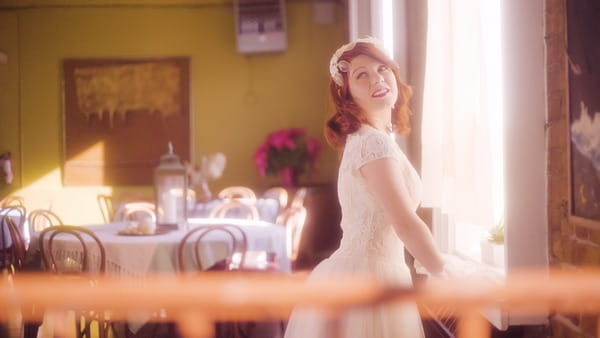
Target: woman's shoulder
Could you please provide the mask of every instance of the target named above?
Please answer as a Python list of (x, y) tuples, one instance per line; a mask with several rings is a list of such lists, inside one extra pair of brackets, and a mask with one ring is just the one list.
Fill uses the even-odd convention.
[(346, 145), (345, 153), (350, 154), (354, 157), (363, 158), (390, 156), (398, 155), (395, 149), (397, 146), (390, 135), (366, 124), (361, 126), (361, 128), (354, 133), (349, 135)]
[(367, 124), (362, 124), (360, 128), (354, 133), (350, 134), (347, 140), (347, 144), (351, 144), (354, 146), (366, 145), (370, 145), (374, 143), (379, 144), (389, 144), (393, 141), (391, 137), (387, 134)]

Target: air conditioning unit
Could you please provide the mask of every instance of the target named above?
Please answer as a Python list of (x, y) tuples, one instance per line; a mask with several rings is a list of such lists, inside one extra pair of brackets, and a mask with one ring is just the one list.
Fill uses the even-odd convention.
[(237, 41), (237, 50), (241, 53), (255, 53), (281, 51), (286, 49), (287, 45), (285, 14), (285, 7), (284, 0), (235, 0), (234, 5)]

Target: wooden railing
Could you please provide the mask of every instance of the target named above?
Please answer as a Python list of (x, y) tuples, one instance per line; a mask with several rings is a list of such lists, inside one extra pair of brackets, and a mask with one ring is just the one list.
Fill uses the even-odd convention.
[[(162, 309), (165, 314), (161, 319), (176, 322), (182, 334), (187, 337), (213, 337), (213, 321), (286, 320), (294, 306), (309, 306), (323, 309), (329, 318), (331, 337), (339, 337), (340, 318), (346, 310), (389, 302), (415, 302), (433, 309), (452, 307), (459, 321), (457, 337), (490, 337), (489, 324), (479, 313), (483, 308), (499, 306), (508, 311), (526, 315), (550, 312), (600, 314), (600, 269), (572, 272), (556, 271), (544, 272), (525, 272), (513, 274), (501, 285), (470, 279), (433, 280), (420, 289), (405, 289), (382, 284), (368, 278), (346, 278), (332, 279), (306, 286), (305, 275), (292, 276), (257, 274), (207, 273), (195, 276), (177, 277), (158, 275), (143, 281), (112, 278), (95, 279), (93, 283), (83, 278), (49, 276), (45, 274), (20, 274), (4, 278), (0, 286), (0, 320), (6, 321), (19, 316), (25, 321), (40, 320), (40, 312), (21, 311), (34, 307), (43, 308), (47, 320), (63, 321), (68, 311), (80, 309), (110, 309), (112, 320), (127, 321), (132, 311)], [(57, 336), (68, 336), (68, 332), (59, 332)], [(61, 325), (54, 325), (55, 329), (60, 329)]]

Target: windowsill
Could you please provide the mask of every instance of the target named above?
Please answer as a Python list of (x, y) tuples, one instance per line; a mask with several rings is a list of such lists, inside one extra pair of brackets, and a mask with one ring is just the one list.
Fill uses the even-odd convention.
[(500, 283), (504, 281), (505, 275), (505, 268), (483, 263), (472, 259), (470, 257), (464, 256), (459, 253), (444, 253), (444, 259), (448, 265), (448, 269), (452, 275), (462, 278), (471, 278), (471, 277)]
[[(506, 271), (504, 267), (494, 266), (477, 261), (457, 253), (453, 254), (444, 253), (444, 258), (449, 267), (451, 275), (460, 278), (472, 278), (481, 282), (487, 282), (497, 285), (502, 284), (505, 279)], [(508, 327), (508, 313), (500, 307), (486, 308), (481, 310), (481, 314), (493, 325), (500, 330), (506, 330)]]
[(500, 278), (504, 278), (505, 274), (505, 246), (489, 242), (487, 238), (490, 234), (483, 226), (468, 224), (462, 224), (454, 227), (453, 236), (450, 240), (454, 243), (448, 248), (447, 253), (459, 259), (458, 266), (465, 265), (468, 271), (474, 271), (475, 274), (481, 274), (493, 276), (496, 275)]

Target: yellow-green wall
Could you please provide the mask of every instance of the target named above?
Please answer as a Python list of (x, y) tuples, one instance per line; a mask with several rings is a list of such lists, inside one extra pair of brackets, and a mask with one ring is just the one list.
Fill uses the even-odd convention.
[[(343, 5), (336, 5), (335, 23), (322, 25), (313, 22), (313, 1), (287, 1), (286, 10), (288, 47), (284, 52), (248, 56), (236, 52), (234, 15), (231, 3), (203, 4), (169, 6), (165, 0), (162, 5), (128, 6), (37, 6), (0, 9), (0, 50), (8, 54), (10, 62), (0, 66), (0, 151), (12, 150), (17, 179), (10, 187), (0, 183), (0, 197), (12, 191), (25, 197), (29, 208), (50, 207), (64, 218), (67, 223), (86, 224), (100, 222), (100, 217), (95, 198), (98, 193), (119, 194), (137, 192), (151, 196), (151, 187), (62, 187), (61, 171), (63, 151), (62, 142), (61, 61), (65, 58), (91, 58), (189, 56), (191, 60), (191, 97), (193, 157), (197, 160), (203, 155), (218, 152), (226, 154), (228, 162), (223, 177), (212, 184), (213, 191), (229, 185), (246, 185), (259, 190), (275, 182), (258, 177), (252, 158), (255, 149), (270, 131), (288, 127), (303, 127), (311, 135), (322, 137), (323, 122), (327, 108), (328, 61), (331, 54), (346, 38), (346, 22)], [(322, 156), (317, 182), (335, 181), (336, 155), (327, 149)]]

